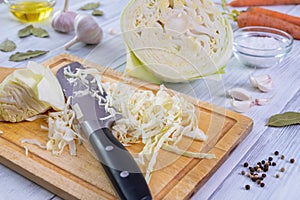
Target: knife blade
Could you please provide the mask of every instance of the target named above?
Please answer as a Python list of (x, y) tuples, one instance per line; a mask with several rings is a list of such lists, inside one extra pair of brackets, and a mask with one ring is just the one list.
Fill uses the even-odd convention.
[(115, 138), (111, 132), (111, 127), (115, 120), (115, 118), (111, 117), (102, 104), (106, 101), (106, 93), (97, 82), (92, 75), (86, 75), (82, 77), (78, 75), (79, 71), (85, 69), (79, 62), (74, 62), (60, 68), (57, 72), (56, 76), (62, 88), (66, 98), (71, 98), (71, 106), (74, 111), (79, 122), (82, 131), (90, 143), (107, 175), (120, 198), (120, 199), (137, 200), (147, 200), (152, 199), (151, 193), (143, 175), (133, 157), (119, 141)]

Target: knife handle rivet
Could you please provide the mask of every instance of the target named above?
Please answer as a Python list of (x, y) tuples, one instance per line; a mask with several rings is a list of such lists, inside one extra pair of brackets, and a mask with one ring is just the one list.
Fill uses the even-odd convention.
[(128, 177), (129, 176), (129, 172), (127, 171), (122, 171), (120, 174), (121, 177), (124, 178)]
[(114, 149), (114, 147), (112, 146), (106, 146), (105, 149), (106, 151), (110, 151)]

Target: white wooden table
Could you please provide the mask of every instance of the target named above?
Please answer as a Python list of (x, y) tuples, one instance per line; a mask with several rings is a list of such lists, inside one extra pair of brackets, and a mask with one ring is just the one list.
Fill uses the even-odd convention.
[[(221, 81), (213, 80), (199, 80), (189, 84), (167, 84), (167, 86), (180, 91), (194, 96), (202, 100), (230, 109), (229, 100), (224, 94), (226, 90), (235, 87), (243, 87), (249, 89), (253, 95), (264, 97), (274, 96), (272, 100), (268, 105), (255, 107), (245, 114), (253, 119), (254, 123), (253, 130), (245, 140), (236, 148), (225, 162), (198, 192), (194, 195), (192, 199), (220, 199), (224, 200), (243, 199), (299, 199), (300, 193), (300, 125), (281, 128), (272, 128), (265, 126), (267, 120), (271, 115), (288, 111), (300, 111), (300, 41), (295, 41), (292, 51), (287, 59), (279, 65), (272, 68), (260, 69), (249, 68), (242, 65), (233, 56), (230, 60)], [(101, 9), (105, 12), (104, 16), (95, 18), (104, 31), (104, 42), (99, 46), (88, 46), (78, 43), (66, 52), (62, 46), (73, 37), (74, 33), (66, 34), (57, 33), (51, 27), (51, 18), (36, 25), (48, 30), (50, 38), (43, 39), (31, 37), (20, 39), (17, 35), (17, 31), (26, 26), (19, 22), (10, 14), (6, 5), (0, 3), (0, 43), (7, 38), (17, 43), (17, 51), (25, 51), (31, 49), (51, 50), (46, 55), (32, 60), (41, 62), (61, 53), (69, 53), (121, 70), (125, 63), (125, 51), (119, 36), (110, 34), (111, 29), (119, 33), (119, 17), (128, 0), (101, 0)], [(13, 200), (25, 199), (32, 200), (61, 199), (60, 198), (0, 164), (0, 199)], [(265, 182), (265, 188), (259, 187), (240, 174), (243, 169), (242, 164), (247, 161), (252, 164), (269, 157), (276, 149), (287, 158), (294, 157), (296, 161), (293, 165), (285, 161), (278, 161), (279, 166), (271, 169)], [(251, 88), (248, 79), (250, 73), (259, 74), (270, 74), (275, 82), (275, 90), (269, 94), (262, 94)], [(10, 53), (0, 52), (0, 65), (4, 67), (24, 67), (27, 62), (12, 62), (8, 61)], [(273, 6), (269, 8), (300, 17), (300, 5), (298, 6)], [(71, 0), (70, 10), (76, 10), (88, 1)], [(286, 172), (282, 173), (278, 180), (274, 176), (281, 167), (286, 167)], [(55, 11), (63, 8), (63, 0), (58, 0), (55, 7)], [(243, 188), (247, 184), (251, 185), (251, 190), (247, 191)]]

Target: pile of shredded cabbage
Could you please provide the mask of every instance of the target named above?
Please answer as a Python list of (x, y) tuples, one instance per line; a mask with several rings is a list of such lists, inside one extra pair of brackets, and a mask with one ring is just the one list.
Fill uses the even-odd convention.
[(75, 139), (79, 139), (80, 142), (81, 136), (77, 134), (74, 127), (75, 113), (71, 108), (70, 110), (69, 104), (70, 98), (69, 98), (65, 107), (64, 110), (56, 112), (51, 112), (49, 113), (48, 122), (48, 137), (49, 139), (46, 146), (48, 151), (52, 151), (53, 154), (58, 155), (62, 153), (64, 149), (64, 147), (68, 145), (69, 147), (69, 154), (75, 156), (76, 154), (76, 148)]
[[(56, 111), (48, 112), (48, 115), (37, 115), (33, 117), (27, 119), (27, 121), (33, 121), (37, 119), (42, 118), (46, 120), (48, 124), (48, 128), (42, 125), (41, 129), (48, 132), (48, 140), (45, 146), (37, 140), (29, 138), (23, 138), (20, 143), (26, 143), (36, 145), (41, 148), (52, 152), (53, 155), (59, 155), (63, 153), (65, 147), (68, 146), (70, 155), (76, 156), (76, 139), (80, 145), (83, 139), (80, 134), (77, 133), (78, 128), (78, 124), (73, 122), (76, 118), (75, 113), (70, 107), (70, 97), (66, 103), (64, 107), (61, 111)], [(28, 155), (28, 147), (24, 146), (26, 151), (26, 155)]]
[(196, 109), (194, 105), (178, 95), (170, 95), (167, 89), (162, 84), (156, 94), (149, 90), (137, 90), (125, 84), (113, 83), (106, 83), (104, 86), (107, 93), (107, 102), (109, 106), (113, 106), (116, 110), (122, 114), (122, 118), (116, 122), (112, 128), (114, 136), (125, 145), (142, 142), (145, 145), (143, 149), (139, 154), (137, 161), (139, 164), (144, 165), (147, 158), (147, 164), (148, 164), (145, 178), (149, 183), (151, 172), (152, 172), (157, 159), (158, 153), (161, 148), (178, 154), (196, 158), (216, 158), (213, 154), (202, 153), (198, 152), (190, 152), (179, 148), (177, 145), (184, 136), (190, 137), (197, 140), (205, 141), (208, 137), (198, 127), (198, 118), (196, 114)]
[[(214, 154), (203, 153), (199, 152), (192, 152), (179, 148), (178, 144), (185, 136), (197, 140), (203, 141), (207, 140), (207, 136), (198, 127), (199, 120), (196, 114), (196, 109), (194, 105), (186, 100), (181, 96), (170, 92), (165, 86), (161, 85), (159, 90), (155, 93), (150, 90), (143, 90), (134, 88), (126, 84), (119, 83), (101, 82), (101, 76), (93, 70), (84, 70), (80, 69), (77, 73), (72, 74), (66, 70), (66, 74), (71, 77), (70, 81), (77, 78), (84, 82), (88, 74), (94, 75), (94, 79), (101, 88), (103, 87), (107, 95), (105, 100), (99, 97), (99, 106), (103, 106), (109, 114), (108, 117), (115, 117), (117, 113), (122, 115), (122, 118), (116, 121), (112, 128), (113, 134), (119, 141), (125, 145), (140, 143), (144, 144), (142, 151), (140, 151), (136, 160), (139, 165), (147, 165), (145, 178), (148, 183), (150, 180), (151, 172), (153, 171), (160, 148), (177, 154), (195, 158), (206, 158), (208, 159), (215, 158)], [(47, 143), (46, 148), (57, 155), (62, 153), (65, 146), (69, 146), (70, 155), (76, 155), (76, 139), (82, 142), (82, 137), (76, 133), (76, 123), (73, 121), (78, 118), (73, 110), (69, 108), (70, 102), (69, 98), (63, 110), (49, 113), (48, 122), (48, 127), (42, 127), (48, 130), (49, 141)], [(82, 95), (80, 91), (76, 91), (76, 95)], [(92, 91), (90, 95), (94, 95), (98, 92)], [(90, 92), (85, 90), (83, 93)]]

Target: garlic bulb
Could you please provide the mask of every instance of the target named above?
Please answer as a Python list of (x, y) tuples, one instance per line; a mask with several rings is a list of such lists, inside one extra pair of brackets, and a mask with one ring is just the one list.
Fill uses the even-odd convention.
[(103, 37), (103, 32), (101, 28), (95, 21), (91, 16), (84, 14), (78, 14), (75, 19), (74, 25), (75, 29), (76, 35), (73, 39), (66, 44), (64, 45), (65, 49), (69, 49), (72, 45), (78, 42), (82, 42), (88, 44), (96, 44), (100, 43)]
[(70, 32), (74, 30), (74, 20), (77, 14), (77, 13), (71, 11), (67, 11), (68, 7), (69, 0), (65, 0), (64, 9), (61, 11), (57, 11), (53, 16), (52, 23), (52, 27), (57, 31), (61, 32), (66, 33)]

